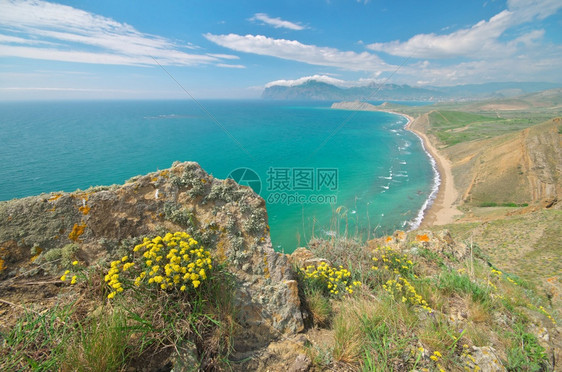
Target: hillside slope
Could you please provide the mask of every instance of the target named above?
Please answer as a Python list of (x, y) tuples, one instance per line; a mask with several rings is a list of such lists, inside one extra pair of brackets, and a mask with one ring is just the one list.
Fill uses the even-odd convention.
[(452, 169), (456, 185), (459, 190), (463, 202), (473, 205), (479, 205), (485, 203), (514, 203), (519, 204), (558, 199), (562, 191), (562, 180), (560, 176), (562, 169), (562, 128), (560, 118), (556, 118), (544, 123), (520, 131), (482, 140), (464, 142), (442, 149), (452, 162)]

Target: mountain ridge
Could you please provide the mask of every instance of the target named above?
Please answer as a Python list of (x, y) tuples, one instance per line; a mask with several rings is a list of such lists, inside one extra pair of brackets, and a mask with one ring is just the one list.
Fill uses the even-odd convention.
[(285, 85), (277, 84), (266, 87), (260, 98), (272, 100), (315, 100), (319, 101), (342, 100), (364, 100), (369, 101), (392, 100), (439, 102), (457, 100), (461, 101), (491, 98), (508, 98), (550, 89), (561, 88), (562, 84), (542, 82), (501, 82), (478, 84), (470, 84), (441, 87), (434, 86), (418, 87), (405, 84), (379, 84), (373, 83), (369, 85), (345, 88), (313, 79), (297, 85)]

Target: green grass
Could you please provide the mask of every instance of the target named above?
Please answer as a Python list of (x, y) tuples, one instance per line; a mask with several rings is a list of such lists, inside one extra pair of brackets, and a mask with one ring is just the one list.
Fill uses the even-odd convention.
[(392, 370), (392, 365), (394, 361), (403, 359), (405, 355), (409, 355), (407, 359), (401, 363), (405, 365), (415, 363), (414, 357), (408, 354), (411, 347), (416, 341), (415, 336), (402, 333), (398, 324), (401, 320), (389, 315), (394, 313), (393, 309), (394, 305), (389, 303), (386, 309), (382, 308), (380, 312), (372, 312), (364, 310), (356, 315), (361, 325), (363, 343), (362, 352), (363, 364), (362, 371), (377, 371)]
[(510, 202), (501, 203), (493, 202), (483, 202), (478, 205), (480, 207), (526, 207), (530, 204), (526, 203), (519, 203), (521, 204)]
[(40, 312), (27, 309), (12, 327), (1, 334), (0, 370), (4, 371), (116, 371), (131, 368), (153, 370), (161, 367), (160, 363), (170, 357), (175, 350), (185, 350), (187, 345), (194, 345), (196, 357), (188, 368), (198, 369), (203, 364), (207, 370), (220, 370), (228, 368), (228, 359), (233, 351), (233, 336), (237, 328), (233, 291), (234, 280), (222, 264), (214, 264), (195, 287), (162, 290), (161, 286), (135, 285), (133, 277), (142, 266), (135, 258), (134, 252), (129, 252), (130, 258), (112, 262), (112, 268), (119, 268), (119, 285), (123, 290), (117, 291), (118, 285), (109, 286), (103, 275), (109, 271), (109, 264), (102, 274), (97, 266), (88, 271), (74, 264), (72, 270), (77, 272), (64, 275), (69, 277), (75, 274), (79, 282), (66, 290), (83, 300), (64, 306), (56, 306)]
[(540, 123), (550, 119), (551, 116), (531, 114), (510, 117), (510, 115), (502, 112), (502, 116), (499, 118), (495, 112), (475, 113), (440, 110), (429, 113), (430, 127), (430, 133), (434, 134), (444, 145), (451, 146), (460, 143), (475, 140), (490, 138), (524, 129)]
[(305, 301), (304, 305), (308, 310), (312, 317), (313, 324), (317, 326), (324, 327), (328, 326), (331, 320), (333, 313), (332, 306), (329, 299), (320, 291), (316, 289), (307, 289), (305, 292)]
[(21, 317), (10, 331), (0, 334), (0, 338), (3, 339), (3, 346), (0, 350), (0, 370), (7, 371), (47, 371), (56, 370), (60, 366), (65, 349), (69, 346), (75, 324), (71, 319), (73, 311), (72, 304), (64, 307), (56, 306), (44, 312), (39, 313), (29, 309), (25, 310)]
[(458, 273), (452, 270), (444, 270), (439, 276), (436, 284), (439, 289), (446, 294), (450, 294), (454, 293), (461, 294), (469, 294), (472, 298), (472, 300), (482, 303), (487, 303), (490, 299), (490, 290), (482, 285), (477, 283), (470, 279), (468, 275)]
[[(473, 255), (466, 260), (453, 260), (444, 252), (432, 250), (410, 241), (401, 249), (364, 247), (354, 265), (354, 275), (364, 280), (361, 289), (350, 295), (330, 299), (332, 322), (323, 326), (332, 334), (334, 342), (331, 349), (308, 346), (314, 352), (311, 356), (317, 368), (376, 371), (435, 370), (456, 370), (462, 367), (470, 346), (493, 346), (502, 358), (501, 363), (510, 370), (535, 370), (549, 367), (543, 352), (530, 330), (531, 324), (528, 310), (544, 320), (544, 327), (552, 327), (553, 322), (546, 310), (540, 310), (538, 305), (547, 303), (534, 288), (517, 275), (502, 273), (489, 266), (489, 259), (476, 243), (472, 243)], [(430, 311), (408, 300), (409, 286), (399, 278), (406, 278), (416, 293), (429, 303)], [(322, 293), (309, 291), (305, 298), (315, 303), (323, 303), (319, 297)], [(392, 283), (392, 291), (388, 291), (388, 279), (404, 284), (401, 289)], [(329, 257), (337, 258), (338, 250), (329, 253)], [(499, 324), (497, 318), (509, 320)], [(321, 242), (316, 242), (315, 247), (322, 247)], [(308, 280), (302, 276), (299, 281)], [(411, 260), (411, 264), (401, 265)]]
[(128, 347), (131, 334), (128, 330), (126, 317), (121, 311), (114, 311), (107, 314), (102, 314), (87, 321), (85, 327), (79, 324), (79, 331), (74, 334), (63, 354), (61, 362), (61, 368), (63, 371), (106, 372), (119, 370), (127, 362)]
[(532, 334), (525, 331), (525, 326), (520, 323), (518, 323), (513, 326), (513, 331), (508, 332), (508, 337), (512, 338), (511, 346), (508, 350), (506, 368), (510, 371), (542, 371), (547, 369), (548, 358), (543, 347), (539, 345), (537, 338)]

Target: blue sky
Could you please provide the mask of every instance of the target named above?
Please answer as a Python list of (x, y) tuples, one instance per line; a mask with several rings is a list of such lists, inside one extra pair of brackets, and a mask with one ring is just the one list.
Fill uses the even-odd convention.
[(541, 81), (562, 83), (562, 0), (550, 0), (423, 1), (417, 0), (322, 0), (276, 1), (254, 0), (199, 1), (146, 0), (124, 1), (40, 1), (0, 0), (0, 100), (14, 99), (185, 98), (185, 92), (167, 75), (166, 71), (196, 98), (258, 98), (264, 88), (273, 84), (292, 85), (313, 78), (345, 87), (381, 82), (416, 85), (450, 85), (504, 81)]

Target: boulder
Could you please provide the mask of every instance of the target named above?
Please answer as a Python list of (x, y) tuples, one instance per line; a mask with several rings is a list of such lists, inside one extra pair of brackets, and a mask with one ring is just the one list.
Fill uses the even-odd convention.
[(262, 347), (271, 341), (285, 335), (295, 334), (304, 328), (296, 282), (287, 257), (274, 251), (271, 243), (264, 200), (248, 187), (238, 185), (232, 179), (218, 180), (206, 173), (196, 162), (176, 163), (169, 169), (135, 177), (121, 185), (91, 188), (85, 191), (50, 193), (0, 203), (0, 280), (11, 280), (16, 275), (54, 274), (76, 257), (88, 265), (100, 259), (111, 259), (131, 250), (143, 236), (161, 235), (168, 231), (186, 231), (191, 234), (220, 261), (226, 264), (235, 281), (235, 296), (241, 332), (237, 336), (235, 346), (238, 351)]

